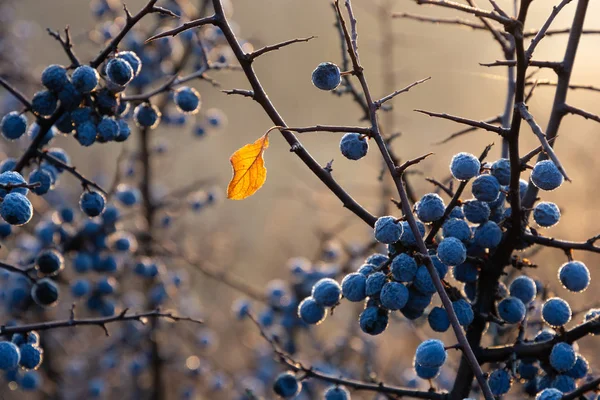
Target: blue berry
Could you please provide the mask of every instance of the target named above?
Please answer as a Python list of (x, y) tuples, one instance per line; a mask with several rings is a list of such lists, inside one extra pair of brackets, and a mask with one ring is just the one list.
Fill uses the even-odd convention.
[(403, 232), (403, 227), (395, 217), (391, 216), (385, 216), (377, 219), (375, 223), (374, 230), (374, 235), (376, 240), (381, 243), (390, 244), (394, 243), (400, 240), (400, 238)]
[[(52, 127), (46, 131), (42, 139), (41, 140), (40, 145), (47, 145), (54, 138), (56, 134), (56, 130)], [(30, 125), (28, 132), (28, 134), (31, 139), (31, 140), (35, 140), (40, 133), (41, 129), (39, 125), (35, 122)]]
[(31, 294), (32, 298), (38, 305), (43, 306), (50, 306), (56, 303), (58, 299), (59, 295), (59, 290), (58, 286), (55, 282), (48, 278), (44, 278), (37, 281), (33, 286), (31, 290)]
[(560, 298), (550, 298), (543, 304), (542, 309), (542, 316), (544, 321), (549, 325), (553, 327), (559, 327), (563, 326), (569, 322), (571, 318), (572, 314), (571, 309), (568, 303), (564, 300)]
[(439, 375), (440, 373), (440, 368), (425, 367), (416, 363), (414, 365), (415, 371), (418, 377), (422, 379), (426, 379), (428, 380), (433, 379)]
[(447, 357), (447, 353), (442, 342), (436, 339), (428, 339), (421, 343), (416, 349), (415, 362), (419, 365), (430, 368), (440, 368), (445, 362)]
[(472, 235), (472, 231), (467, 222), (461, 219), (450, 218), (443, 224), (442, 229), (443, 235), (446, 239), (446, 237), (452, 237), (456, 238), (461, 241), (465, 242), (471, 239)]
[(415, 278), (418, 268), (418, 266), (414, 258), (405, 253), (401, 253), (392, 260), (391, 267), (391, 271), (394, 279), (400, 282), (411, 282)]
[(29, 178), (29, 183), (32, 184), (39, 183), (40, 185), (38, 187), (32, 188), (32, 192), (38, 195), (44, 195), (52, 188), (53, 182), (51, 175), (43, 168), (38, 168), (30, 173)]
[(463, 211), (463, 207), (461, 206), (455, 206), (451, 211), (448, 217), (451, 218), (465, 219), (465, 215)]
[(42, 362), (43, 358), (43, 350), (35, 344), (27, 343), (20, 346), (19, 349), (21, 356), (19, 363), (20, 366), (26, 369), (37, 369)]
[(426, 266), (422, 264), (418, 269), (413, 283), (414, 287), (420, 292), (424, 294), (430, 295), (435, 293), (436, 289), (430, 274)]
[(370, 335), (378, 335), (385, 331), (388, 325), (389, 318), (389, 314), (386, 310), (376, 307), (367, 307), (362, 312), (359, 317), (359, 324), (362, 331)]
[(123, 51), (116, 54), (116, 57), (125, 61), (131, 66), (134, 76), (136, 76), (140, 73), (142, 66), (142, 62), (135, 52), (129, 51)]
[(556, 333), (554, 330), (545, 328), (537, 333), (536, 337), (534, 338), (534, 342), (538, 343), (548, 341), (554, 339)]
[(572, 346), (566, 343), (562, 342), (554, 345), (551, 351), (549, 358), (550, 363), (554, 369), (560, 372), (565, 372), (571, 369), (575, 365), (576, 361), (576, 354)]
[(586, 265), (579, 261), (570, 261), (561, 266), (558, 272), (559, 278), (564, 287), (573, 292), (580, 292), (585, 290), (589, 286), (590, 280), (590, 274)]
[(101, 193), (92, 191), (85, 191), (81, 196), (79, 202), (81, 209), (86, 215), (90, 217), (94, 217), (100, 215), (104, 211), (105, 203), (105, 198)]
[(18, 367), (20, 359), (20, 352), (18, 347), (14, 343), (7, 341), (0, 341), (0, 369), (6, 371), (14, 369)]
[(366, 297), (366, 276), (358, 272), (346, 275), (342, 281), (341, 285), (342, 289), (342, 293), (345, 298), (352, 302), (358, 302), (364, 300)]
[(474, 235), (474, 243), (483, 248), (493, 248), (497, 247), (500, 243), (502, 239), (502, 230), (495, 222), (489, 221), (482, 224), (476, 228)]
[(308, 324), (318, 324), (322, 322), (325, 318), (327, 314), (327, 309), (321, 305), (317, 303), (315, 299), (311, 297), (307, 297), (299, 304), (298, 309), (298, 315), (302, 321)]
[(469, 222), (476, 223), (483, 223), (489, 220), (491, 212), (489, 205), (485, 202), (474, 199), (463, 202), (463, 210), (465, 217)]
[(312, 73), (312, 81), (313, 85), (322, 90), (331, 91), (338, 87), (341, 82), (340, 70), (338, 66), (334, 64), (329, 62), (325, 62), (318, 65)]
[(444, 332), (448, 330), (450, 326), (450, 322), (446, 310), (442, 307), (434, 307), (430, 312), (428, 316), (428, 322), (433, 331), (440, 332)]
[(238, 319), (243, 319), (248, 316), (251, 310), (251, 303), (246, 299), (238, 299), (234, 304), (232, 307), (233, 310)]
[(526, 276), (522, 275), (514, 279), (511, 283), (509, 287), (510, 295), (519, 299), (526, 305), (532, 302), (535, 298), (537, 294), (537, 290), (534, 280)]
[(116, 138), (115, 139), (116, 142), (123, 142), (127, 140), (131, 133), (131, 130), (127, 122), (123, 119), (119, 119), (118, 121), (119, 131)]
[(13, 158), (6, 158), (1, 162), (0, 163), (0, 174), (5, 172), (12, 171), (15, 167), (16, 166), (17, 160)]
[(116, 196), (123, 205), (129, 207), (136, 205), (140, 201), (141, 195), (139, 189), (133, 186), (128, 185), (124, 184), (120, 184), (117, 188), (116, 192)]
[(536, 395), (535, 400), (561, 400), (563, 396), (563, 392), (553, 388), (546, 388), (540, 392)]
[(54, 276), (58, 274), (64, 267), (64, 260), (61, 254), (55, 250), (49, 249), (41, 251), (36, 258), (35, 265), (40, 273), (46, 276)]
[(363, 135), (356, 133), (347, 133), (341, 138), (340, 145), (340, 150), (343, 156), (351, 160), (358, 160), (362, 158), (367, 154), (369, 145), (368, 144), (367, 138)]
[(312, 296), (317, 303), (325, 307), (332, 307), (336, 305), (341, 298), (342, 294), (342, 290), (338, 282), (330, 278), (323, 278), (316, 283), (313, 287), (312, 292)]
[(51, 91), (56, 92), (60, 91), (65, 85), (69, 83), (69, 79), (66, 70), (63, 66), (57, 65), (51, 65), (46, 67), (42, 73), (41, 80), (42, 84)]
[(505, 158), (501, 158), (493, 163), (491, 167), (491, 173), (498, 181), (502, 185), (509, 185), (510, 181), (510, 161)]
[(454, 266), (459, 265), (465, 262), (467, 256), (466, 249), (464, 245), (459, 239), (453, 237), (449, 237), (443, 239), (439, 244), (437, 250), (437, 255), (442, 263), (450, 266)]
[(350, 400), (351, 398), (349, 391), (345, 387), (341, 386), (331, 386), (324, 391), (323, 400)]
[(0, 216), (9, 224), (18, 226), (23, 225), (30, 221), (33, 215), (33, 208), (29, 200), (23, 195), (13, 191), (5, 196), (0, 207)]
[(285, 399), (289, 399), (293, 398), (300, 393), (302, 386), (301, 382), (298, 381), (293, 373), (289, 372), (284, 372), (277, 376), (273, 385), (273, 389), (276, 394), (281, 397)]
[(551, 387), (559, 390), (564, 393), (570, 392), (576, 389), (576, 385), (575, 381), (571, 376), (559, 374), (553, 379), (551, 383)]
[[(410, 246), (416, 246), (417, 242), (416, 238), (412, 231), (408, 222), (403, 220), (402, 224), (403, 231), (400, 240), (403, 245)], [(417, 226), (420, 236), (423, 237), (425, 233), (425, 228), (424, 224), (419, 221), (416, 221)]]
[(107, 63), (106, 68), (106, 73), (109, 80), (113, 83), (120, 86), (125, 86), (132, 80), (134, 76), (134, 72), (131, 65), (126, 61), (120, 58), (113, 58)]
[[(7, 171), (0, 174), (0, 184), (5, 185), (13, 185), (26, 184), (27, 182), (20, 173), (13, 171)], [(27, 195), (28, 189), (24, 187), (19, 187), (8, 190), (8, 192), (17, 193), (24, 195)], [(7, 189), (2, 188), (0, 191), (0, 197), (4, 197), (7, 193)]]
[(465, 327), (469, 326), (473, 322), (474, 318), (474, 313), (472, 309), (471, 305), (466, 299), (460, 299), (452, 302), (453, 309), (455, 313), (460, 324)]
[(181, 112), (192, 114), (196, 113), (200, 107), (200, 94), (194, 88), (186, 87), (182, 87), (175, 92), (174, 99), (176, 105)]
[(71, 288), (71, 292), (73, 296), (77, 298), (86, 296), (90, 293), (90, 289), (91, 287), (89, 281), (85, 279), (79, 279), (72, 283)]
[(119, 125), (115, 119), (111, 117), (104, 116), (98, 124), (96, 128), (97, 130), (97, 139), (101, 142), (105, 142), (112, 141), (116, 139), (119, 133)]
[(453, 275), (456, 280), (460, 282), (468, 283), (472, 283), (476, 281), (478, 276), (478, 270), (476, 266), (470, 262), (467, 261), (454, 267), (453, 270)]
[(517, 371), (521, 379), (529, 380), (533, 379), (537, 376), (539, 371), (539, 367), (532, 363), (521, 361), (518, 366)]
[(86, 121), (76, 126), (76, 132), (75, 137), (78, 142), (83, 146), (91, 146), (96, 141), (97, 131), (96, 125), (91, 121)]
[(535, 221), (539, 226), (544, 227), (552, 227), (558, 223), (561, 215), (559, 208), (554, 203), (548, 202), (540, 202), (535, 206), (533, 213), (533, 217)]
[(206, 121), (210, 127), (215, 128), (223, 127), (226, 124), (227, 120), (225, 113), (219, 109), (212, 108), (206, 111)]
[(498, 305), (498, 313), (501, 318), (508, 323), (514, 324), (522, 322), (525, 318), (526, 314), (526, 308), (522, 301), (518, 298), (514, 297), (507, 297), (501, 301)]
[(496, 396), (500, 396), (507, 393), (510, 389), (512, 382), (511, 377), (507, 371), (503, 369), (493, 371), (488, 378), (488, 382), (491, 392)]
[(87, 65), (83, 65), (76, 68), (72, 74), (71, 81), (73, 85), (80, 93), (85, 94), (92, 92), (97, 86), (99, 81), (99, 76), (97, 71), (93, 68)]
[(67, 111), (71, 111), (77, 108), (81, 104), (83, 97), (81, 93), (77, 90), (73, 84), (69, 82), (58, 92), (57, 96), (60, 101), (62, 108), (66, 109)]
[(15, 111), (5, 114), (0, 123), (0, 129), (3, 136), (7, 139), (11, 140), (15, 140), (19, 138), (26, 132), (27, 128), (27, 120), (25, 116)]
[(474, 197), (478, 200), (487, 202), (491, 202), (497, 199), (500, 193), (500, 185), (498, 181), (494, 176), (490, 175), (481, 175), (475, 179), (472, 184), (472, 192)]
[(535, 165), (531, 174), (531, 180), (537, 188), (547, 191), (551, 191), (557, 188), (562, 184), (565, 179), (554, 163), (550, 160), (544, 160), (535, 164)]
[(468, 153), (462, 152), (453, 156), (450, 165), (450, 170), (452, 174), (456, 179), (464, 181), (476, 177), (479, 173), (481, 167), (480, 162), (477, 157)]
[(386, 308), (390, 310), (398, 310), (404, 307), (408, 301), (409, 293), (407, 288), (402, 283), (394, 282), (387, 282), (383, 287), (380, 294), (380, 300), (382, 305)]
[(376, 266), (380, 266), (388, 261), (390, 259), (385, 255), (380, 253), (376, 253), (371, 255), (365, 260), (365, 264), (370, 264)]
[(47, 117), (53, 114), (57, 107), (57, 98), (52, 92), (48, 91), (38, 91), (33, 97), (31, 101), (31, 107), (33, 111), (43, 117)]
[(20, 384), (21, 388), (25, 391), (29, 391), (38, 390), (42, 385), (42, 378), (39, 372), (34, 370), (26, 371), (23, 375), (20, 380)]
[(145, 127), (153, 129), (159, 124), (161, 115), (157, 107), (146, 103), (142, 103), (135, 108), (134, 113), (134, 120), (138, 126)]
[(427, 223), (432, 222), (438, 220), (443, 217), (445, 210), (445, 205), (443, 199), (438, 195), (434, 193), (430, 193), (425, 195), (419, 200), (415, 206), (417, 216), (422, 222)]
[(581, 379), (587, 376), (589, 372), (589, 364), (587, 360), (581, 355), (577, 353), (576, 361), (574, 365), (566, 372), (566, 376), (567, 375), (575, 379)]

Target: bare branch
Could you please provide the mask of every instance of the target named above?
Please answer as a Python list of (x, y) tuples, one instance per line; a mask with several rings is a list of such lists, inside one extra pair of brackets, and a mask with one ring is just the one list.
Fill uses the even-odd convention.
[(341, 132), (346, 133), (351, 132), (363, 134), (367, 136), (371, 136), (373, 130), (369, 127), (344, 126), (324, 125), (314, 125), (316, 126), (300, 127), (277, 127), (281, 130), (287, 130), (299, 133), (320, 132)]
[(247, 56), (251, 61), (258, 57), (266, 53), (273, 51), (278, 50), (286, 46), (296, 43), (307, 42), (317, 37), (315, 36), (312, 36), (304, 38), (296, 38), (272, 45), (266, 46), (251, 53), (247, 54)]
[(514, 25), (515, 21), (511, 18), (505, 17), (494, 12), (489, 11), (474, 7), (467, 6), (462, 4), (447, 0), (414, 0), (420, 5), (426, 4), (439, 6), (441, 7), (454, 9), (471, 14), (476, 16), (490, 19), (498, 22), (506, 26), (510, 26)]
[(73, 49), (69, 27), (67, 26), (65, 29), (65, 38), (64, 40), (58, 31), (54, 31), (48, 28), (47, 30), (48, 34), (57, 40), (61, 45), (66, 54), (72, 63), (71, 67), (75, 68), (79, 66), (80, 62), (74, 52)]
[[(529, 162), (532, 158), (540, 153), (544, 150), (544, 146), (541, 145), (536, 148), (528, 153), (521, 157), (521, 165), (523, 166)], [(555, 137), (547, 141), (551, 145), (558, 136), (555, 136)]]
[(163, 32), (152, 36), (145, 41), (147, 43), (153, 41), (157, 39), (171, 36), (173, 37), (187, 30), (206, 25), (216, 24), (216, 18), (213, 14), (213, 16), (205, 17), (201, 18), (191, 21), (185, 23), (176, 28), (169, 30)]
[(538, 244), (543, 246), (556, 248), (564, 250), (582, 250), (596, 253), (600, 253), (600, 247), (596, 246), (593, 241), (580, 242), (576, 242), (566, 241), (544, 236), (529, 234), (524, 234), (523, 237), (524, 240), (530, 243)]
[(0, 75), (0, 85), (2, 86), (8, 91), (16, 98), (25, 106), (27, 110), (31, 109), (31, 104), (24, 94), (22, 94), (19, 90), (14, 87), (8, 82), (3, 78)]
[[(529, 86), (535, 84), (538, 86), (549, 86), (556, 87), (558, 83), (557, 81), (553, 81), (542, 79), (534, 81), (527, 81), (525, 86)], [(585, 90), (600, 92), (600, 87), (595, 86), (591, 85), (573, 84), (569, 84), (568, 87), (569, 89), (578, 90), (578, 89)]]
[(380, 99), (381, 100), (374, 101), (374, 105), (376, 108), (380, 108), (383, 104), (384, 103), (390, 100), (396, 96), (403, 93), (408, 92), (411, 88), (427, 81), (431, 79), (431, 77), (427, 77), (427, 78), (422, 79), (412, 83), (404, 88), (396, 91)]
[(600, 122), (600, 116), (596, 115), (570, 105), (566, 105), (565, 108), (567, 113), (568, 113), (581, 116), (585, 118), (586, 119), (590, 119), (597, 122)]
[[(542, 68), (548, 68), (558, 72), (562, 70), (563, 66), (562, 62), (546, 61), (530, 60), (527, 65)], [(491, 63), (480, 63), (479, 65), (487, 67), (504, 66), (517, 66), (517, 60), (498, 60)]]
[[(452, 140), (463, 135), (474, 131), (478, 129), (477, 127), (469, 127), (456, 132), (452, 134), (444, 140), (434, 143), (435, 145), (439, 145), (447, 143)], [(483, 121), (483, 122), (491, 124), (499, 123), (501, 120), (501, 116), (497, 116), (492, 118)]]
[(546, 34), (550, 26), (560, 11), (568, 4), (573, 0), (562, 0), (558, 5), (554, 6), (552, 11), (550, 15), (542, 27), (537, 33), (531, 42), (525, 54), (527, 59), (531, 59), (533, 53), (536, 47)]
[(479, 121), (473, 120), (451, 115), (444, 113), (439, 113), (433, 112), (417, 109), (413, 110), (431, 117), (435, 117), (449, 120), (476, 128), (479, 128), (496, 133), (503, 137), (506, 134), (507, 130), (501, 127), (494, 125), (492, 125), (484, 121)]
[(95, 188), (107, 196), (107, 192), (99, 185), (93, 181), (90, 180), (77, 171), (76, 167), (66, 164), (57, 158), (45, 151), (37, 150), (37, 155), (55, 166), (67, 171), (75, 177), (85, 186), (90, 186)]
[(222, 90), (222, 92), (227, 94), (228, 95), (240, 95), (246, 97), (253, 98), (254, 96), (254, 92), (250, 90), (238, 89), (233, 89), (229, 90)]
[(457, 18), (436, 18), (425, 16), (418, 15), (402, 12), (398, 12), (391, 15), (394, 18), (401, 18), (423, 22), (438, 24), (455, 25), (467, 27), (471, 28), (475, 30), (486, 30), (485, 25), (470, 21)]
[(417, 158), (405, 161), (402, 165), (398, 166), (396, 169), (399, 174), (403, 174), (406, 169), (411, 166), (419, 163), (428, 157), (434, 154), (435, 153), (430, 152)]

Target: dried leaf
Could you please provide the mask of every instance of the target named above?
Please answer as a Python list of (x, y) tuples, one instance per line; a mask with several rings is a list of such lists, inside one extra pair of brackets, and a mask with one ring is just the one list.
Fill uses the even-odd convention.
[(265, 149), (269, 146), (268, 132), (252, 144), (248, 144), (239, 149), (231, 156), (230, 160), (233, 171), (233, 176), (228, 186), (227, 193), (227, 198), (235, 200), (241, 200), (254, 194), (257, 190), (261, 188), (265, 181), (267, 171), (264, 165), (264, 160), (263, 156)]

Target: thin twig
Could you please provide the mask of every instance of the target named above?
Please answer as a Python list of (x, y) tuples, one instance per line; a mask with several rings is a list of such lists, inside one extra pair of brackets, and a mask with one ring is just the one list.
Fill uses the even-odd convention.
[(376, 108), (380, 108), (384, 103), (390, 100), (396, 96), (403, 93), (408, 92), (411, 88), (427, 81), (431, 79), (431, 77), (427, 77), (427, 78), (422, 79), (412, 83), (404, 88), (396, 91), (380, 99), (381, 100), (374, 101), (374, 105)]
[(506, 129), (489, 123), (485, 121), (478, 121), (464, 118), (443, 113), (430, 112), (425, 110), (415, 109), (414, 111), (427, 115), (431, 117), (435, 117), (449, 120), (476, 128), (479, 128), (496, 133), (502, 136), (506, 134)]

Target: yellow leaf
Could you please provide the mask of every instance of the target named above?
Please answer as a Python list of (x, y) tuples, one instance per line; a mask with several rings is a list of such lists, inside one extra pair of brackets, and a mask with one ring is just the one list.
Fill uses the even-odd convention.
[(230, 158), (233, 171), (233, 176), (228, 186), (227, 193), (227, 199), (241, 200), (254, 194), (257, 190), (261, 188), (265, 181), (267, 171), (264, 165), (264, 160), (263, 156), (265, 149), (269, 146), (268, 132), (252, 144), (248, 144), (237, 150)]

